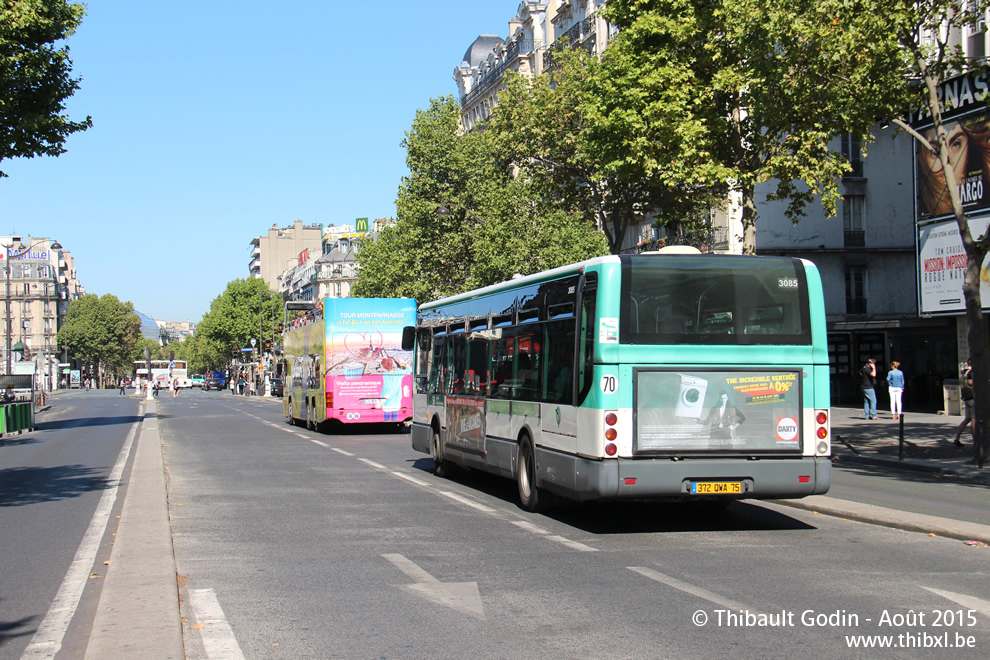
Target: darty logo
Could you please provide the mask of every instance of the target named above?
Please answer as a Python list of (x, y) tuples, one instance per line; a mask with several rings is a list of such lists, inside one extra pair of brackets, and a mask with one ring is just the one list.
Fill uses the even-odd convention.
[(777, 420), (776, 433), (778, 442), (792, 442), (797, 438), (798, 430), (798, 426), (797, 421), (793, 418), (778, 418)]

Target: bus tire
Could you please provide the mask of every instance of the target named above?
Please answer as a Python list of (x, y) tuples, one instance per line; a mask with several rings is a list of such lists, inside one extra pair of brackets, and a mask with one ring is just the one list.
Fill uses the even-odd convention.
[(439, 477), (444, 477), (449, 476), (452, 471), (450, 462), (444, 458), (441, 435), (438, 427), (433, 426), (430, 446), (432, 455), (434, 462), (434, 474)]
[(315, 406), (313, 406), (307, 401), (304, 412), (305, 414), (305, 423), (307, 430), (314, 431), (316, 430), (315, 415)]
[(520, 440), (517, 453), (517, 479), (520, 501), (523, 509), (532, 512), (538, 511), (542, 504), (540, 491), (536, 486), (536, 470), (535, 455), (531, 439), (524, 435)]

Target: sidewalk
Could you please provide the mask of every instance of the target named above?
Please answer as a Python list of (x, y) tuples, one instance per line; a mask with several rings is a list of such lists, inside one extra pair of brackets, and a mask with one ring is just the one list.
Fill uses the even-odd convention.
[(833, 407), (831, 413), (832, 451), (834, 464), (853, 462), (867, 463), (900, 469), (919, 470), (954, 476), (970, 482), (990, 484), (990, 464), (981, 469), (972, 464), (974, 452), (972, 436), (967, 428), (962, 435), (963, 448), (953, 445), (956, 428), (964, 419), (960, 416), (946, 416), (929, 413), (905, 412), (903, 420), (903, 459), (899, 442), (900, 420), (891, 420), (889, 412), (875, 420), (865, 420), (862, 407)]
[[(831, 412), (831, 425), (833, 465), (864, 463), (894, 470), (909, 470), (954, 477), (957, 481), (990, 485), (990, 464), (981, 469), (970, 463), (973, 457), (973, 440), (967, 429), (962, 436), (963, 448), (953, 445), (956, 427), (964, 420), (959, 416), (945, 416), (928, 413), (905, 413), (903, 428), (903, 458), (901, 458), (900, 421), (891, 419), (888, 412), (886, 419), (866, 420), (861, 407), (832, 407)], [(905, 530), (936, 535), (974, 543), (990, 544), (990, 526), (914, 513), (826, 496), (809, 496), (798, 500), (776, 500), (778, 504), (808, 510), (827, 515)]]

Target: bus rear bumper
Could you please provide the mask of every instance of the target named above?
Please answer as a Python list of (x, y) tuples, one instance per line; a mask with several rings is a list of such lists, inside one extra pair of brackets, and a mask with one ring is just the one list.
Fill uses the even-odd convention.
[[(798, 498), (828, 492), (831, 480), (831, 463), (829, 457), (769, 458), (750, 460), (741, 458), (672, 460), (664, 458), (599, 460), (539, 451), (541, 487), (576, 500), (649, 499), (684, 500), (722, 498), (745, 499), (767, 499)], [(575, 478), (570, 484), (555, 482), (553, 476), (570, 473)], [(696, 484), (712, 484), (710, 490)], [(704, 495), (705, 490), (715, 491)]]

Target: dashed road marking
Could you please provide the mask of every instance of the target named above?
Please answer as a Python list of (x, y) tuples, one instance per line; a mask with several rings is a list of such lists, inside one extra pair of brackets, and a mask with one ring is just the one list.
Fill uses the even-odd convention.
[(346, 456), (353, 457), (356, 455), (354, 454), (339, 448), (331, 447), (332, 450), (336, 452)]
[(496, 510), (485, 505), (472, 501), (467, 498), (448, 491), (437, 491), (442, 495), (460, 503), (480, 511), (488, 513), (495, 513)]
[(553, 535), (547, 536), (547, 538), (574, 550), (582, 552), (598, 552), (598, 549), (575, 541), (570, 540), (560, 536)]
[(423, 487), (430, 487), (430, 484), (427, 483), (416, 478), (401, 472), (393, 471), (392, 474), (405, 480), (413, 483)]
[(739, 611), (747, 610), (755, 613), (759, 613), (758, 609), (729, 599), (708, 590), (677, 579), (649, 568), (641, 567), (627, 567), (628, 569), (652, 580), (718, 605), (730, 610)]
[(358, 460), (374, 468), (383, 470), (388, 469), (384, 465), (377, 463), (369, 459), (358, 457)]
[(198, 631), (201, 637), (206, 655), (209, 660), (243, 660), (244, 656), (213, 589), (189, 589), (189, 603), (197, 623), (201, 626)]

